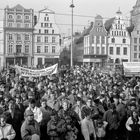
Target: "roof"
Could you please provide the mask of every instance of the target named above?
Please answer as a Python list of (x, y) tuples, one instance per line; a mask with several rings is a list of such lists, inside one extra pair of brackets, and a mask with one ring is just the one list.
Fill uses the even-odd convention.
[(137, 0), (136, 3), (135, 7), (136, 6), (139, 7), (140, 5), (140, 0)]
[(94, 18), (97, 19), (102, 19), (104, 18), (100, 15), (98, 15)]
[(26, 9), (24, 7), (19, 4), (15, 5), (17, 6), (12, 7), (12, 9)]
[(116, 13), (118, 14), (122, 14), (121, 10), (120, 12), (120, 7)]
[(55, 14), (55, 12), (47, 8), (45, 8), (39, 11), (40, 14), (41, 12), (44, 13), (48, 13)]
[(110, 19), (106, 21), (104, 25), (106, 30), (109, 31), (112, 26), (113, 23), (115, 18), (113, 17), (114, 18), (110, 18)]
[(131, 36), (131, 33), (134, 29), (134, 25), (130, 25), (132, 26), (127, 27), (127, 30), (130, 36)]
[(84, 35), (82, 36), (84, 36), (88, 35), (93, 27), (93, 22), (91, 22), (90, 26), (86, 29), (84, 30), (82, 34)]

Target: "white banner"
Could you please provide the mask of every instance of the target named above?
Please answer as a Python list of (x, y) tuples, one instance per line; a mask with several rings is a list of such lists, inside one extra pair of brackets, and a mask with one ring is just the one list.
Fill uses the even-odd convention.
[(44, 69), (39, 70), (35, 70), (22, 67), (15, 65), (15, 67), (20, 75), (22, 76), (29, 77), (37, 77), (49, 75), (56, 74), (57, 72), (58, 64), (55, 64), (55, 65), (48, 67)]

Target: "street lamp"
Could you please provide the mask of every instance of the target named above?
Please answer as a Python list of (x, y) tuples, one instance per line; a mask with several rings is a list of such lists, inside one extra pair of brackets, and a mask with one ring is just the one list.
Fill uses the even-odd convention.
[(71, 15), (71, 67), (73, 67), (73, 8), (75, 7), (73, 3), (73, 0), (72, 1), (72, 2), (70, 6), (71, 10), (72, 8)]

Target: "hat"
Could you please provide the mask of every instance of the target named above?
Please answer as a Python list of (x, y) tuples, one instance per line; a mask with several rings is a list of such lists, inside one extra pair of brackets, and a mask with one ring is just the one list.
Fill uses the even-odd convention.
[(27, 116), (31, 116), (35, 114), (30, 110), (26, 110), (25, 113), (26, 118)]

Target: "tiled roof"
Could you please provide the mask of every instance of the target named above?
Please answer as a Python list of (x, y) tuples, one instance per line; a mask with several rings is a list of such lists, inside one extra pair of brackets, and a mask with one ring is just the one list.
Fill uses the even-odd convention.
[(11, 9), (26, 9), (24, 7), (19, 4), (18, 4)]
[(140, 5), (140, 0), (137, 0), (136, 5), (135, 6), (139, 7)]
[(88, 35), (93, 27), (93, 22), (91, 22), (91, 24), (88, 28), (84, 30), (82, 34), (84, 35), (82, 36), (84, 36)]
[(115, 18), (110, 18), (112, 19), (107, 20), (104, 25), (105, 25), (106, 30), (109, 31), (112, 26), (112, 22), (113, 23)]

